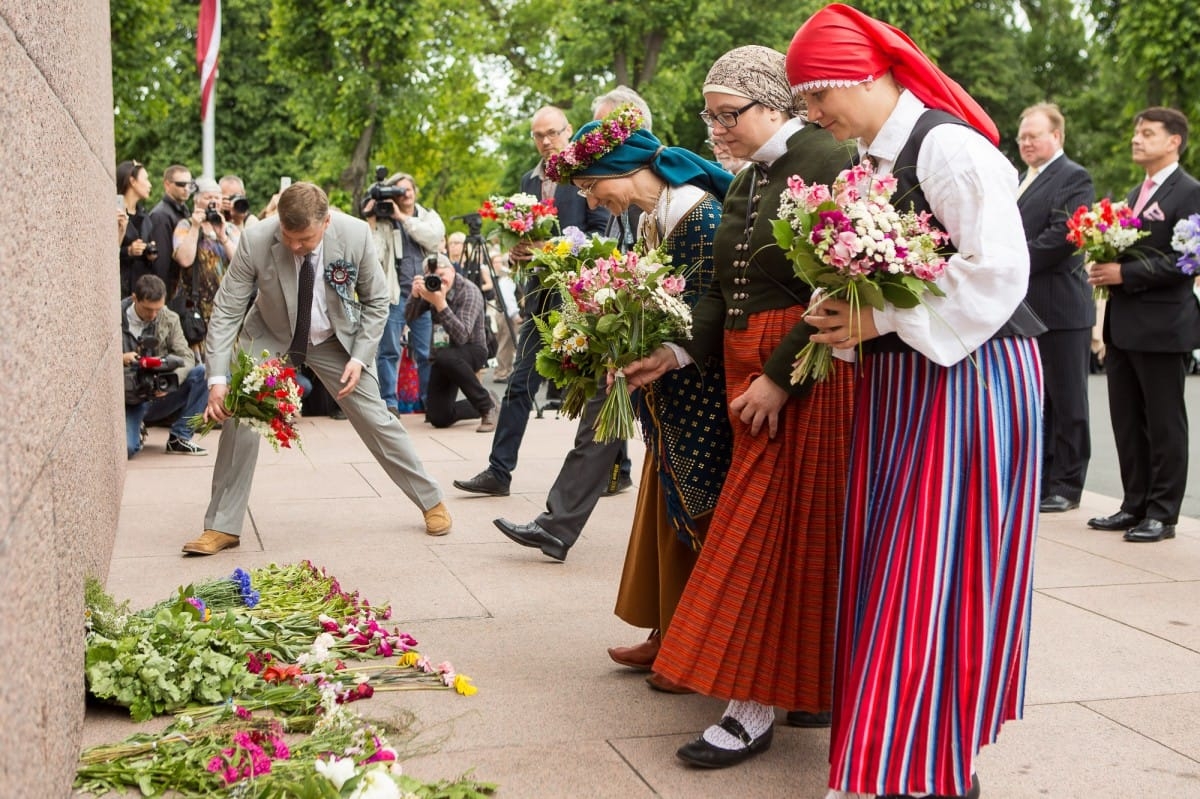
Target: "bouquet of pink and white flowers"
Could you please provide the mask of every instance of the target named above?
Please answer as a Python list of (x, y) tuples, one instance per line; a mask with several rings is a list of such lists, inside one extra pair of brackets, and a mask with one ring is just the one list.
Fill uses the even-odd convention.
[[(1068, 241), (1077, 247), (1076, 254), (1082, 254), (1087, 261), (1094, 263), (1111, 263), (1139, 239), (1148, 234), (1141, 230), (1141, 221), (1125, 201), (1112, 202), (1107, 196), (1091, 206), (1080, 205), (1068, 221)], [(1104, 286), (1096, 286), (1093, 290), (1094, 299), (1108, 299), (1108, 289)]]
[[(665, 341), (691, 337), (691, 308), (680, 298), (686, 283), (661, 253), (618, 253), (611, 241), (595, 238), (568, 256), (569, 243), (550, 241), (541, 260), (559, 263), (541, 276), (544, 284), (561, 290), (564, 302), (561, 310), (549, 312), (547, 319), (534, 317), (544, 345), (537, 358), (537, 372), (566, 389), (561, 412), (570, 419), (581, 415), (587, 401), (606, 386), (610, 371), (616, 373), (595, 425), (595, 441), (603, 442), (634, 437), (635, 429), (632, 406), (622, 368), (650, 353)], [(572, 256), (575, 260), (574, 268), (561, 262)]]
[(489, 238), (498, 238), (502, 247), (507, 250), (521, 241), (539, 241), (548, 239), (555, 232), (557, 224), (557, 211), (553, 199), (541, 201), (532, 194), (518, 193), (507, 197), (493, 196), (483, 203), (478, 212), (484, 221), (484, 234)]
[[(302, 390), (296, 380), (295, 369), (280, 358), (273, 357), (266, 351), (262, 352), (263, 361), (257, 362), (245, 350), (237, 350), (225, 403), (226, 410), (235, 418), (247, 424), (261, 434), (278, 451), (281, 447), (290, 449), (293, 443), (302, 449), (296, 425), (299, 416)], [(200, 435), (208, 434), (218, 423), (198, 415), (189, 419), (190, 426)]]
[[(797, 275), (822, 296), (843, 298), (856, 308), (863, 302), (881, 311), (888, 304), (901, 308), (916, 307), (927, 293), (945, 296), (935, 283), (947, 264), (939, 249), (949, 236), (931, 225), (929, 213), (899, 212), (890, 201), (898, 183), (892, 174), (877, 175), (867, 165), (858, 165), (840, 173), (831, 186), (807, 183), (793, 175), (779, 205), (779, 219), (772, 221), (776, 243), (787, 252)], [(832, 370), (832, 347), (810, 342), (798, 353), (791, 378), (793, 384), (809, 379), (819, 382), (827, 378)]]

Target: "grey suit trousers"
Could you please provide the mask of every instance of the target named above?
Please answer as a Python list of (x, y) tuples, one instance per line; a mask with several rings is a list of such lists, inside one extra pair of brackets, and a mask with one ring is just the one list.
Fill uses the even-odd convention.
[(601, 391), (587, 403), (578, 425), (573, 449), (567, 455), (556, 480), (548, 493), (545, 511), (536, 518), (537, 524), (552, 534), (569, 547), (575, 543), (600, 497), (608, 487), (613, 468), (623, 443), (619, 440), (604, 444), (595, 442), (593, 428), (606, 395)]
[[(373, 368), (363, 368), (358, 384), (352, 393), (338, 402), (360, 438), (394, 483), (424, 512), (441, 502), (442, 494), (439, 486), (426, 472), (407, 432), (398, 419), (389, 412), (381, 397), (377, 378)], [(213, 475), (211, 499), (205, 517), (205, 528), (233, 535), (241, 534), (256, 464), (261, 435), (248, 426), (231, 419), (223, 424)], [(318, 345), (310, 345), (305, 361), (333, 396), (337, 394), (341, 376), (350, 357), (336, 337)]]

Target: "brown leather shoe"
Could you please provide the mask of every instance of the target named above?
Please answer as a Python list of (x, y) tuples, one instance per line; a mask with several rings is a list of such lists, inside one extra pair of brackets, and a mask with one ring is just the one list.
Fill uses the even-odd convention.
[(480, 422), (475, 432), (484, 433), (494, 432), (498, 420), (499, 408), (499, 404), (495, 402), (490, 409), (482, 415)]
[(658, 691), (675, 694), (690, 694), (695, 692), (692, 689), (668, 679), (653, 671), (646, 679), (647, 684), (652, 688)]
[(653, 630), (648, 638), (642, 643), (632, 646), (608, 648), (607, 653), (613, 661), (620, 665), (641, 671), (650, 671), (654, 663), (661, 645), (661, 636), (659, 630)]
[(427, 534), (434, 536), (439, 536), (447, 534), (451, 530), (452, 522), (451, 517), (443, 502), (439, 502), (438, 504), (428, 510), (424, 511), (425, 526)]
[(238, 547), (240, 543), (240, 536), (232, 535), (213, 530), (207, 529), (199, 538), (184, 544), (182, 548), (183, 553), (202, 555), (213, 555), (225, 549)]

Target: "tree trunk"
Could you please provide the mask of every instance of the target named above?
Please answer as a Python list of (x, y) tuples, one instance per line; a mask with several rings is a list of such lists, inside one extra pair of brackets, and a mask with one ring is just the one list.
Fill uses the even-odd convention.
[(363, 190), (366, 184), (366, 178), (368, 167), (368, 158), (377, 124), (373, 114), (371, 119), (363, 130), (355, 145), (349, 165), (342, 171), (339, 177), (339, 187), (349, 193), (352, 198), (352, 210), (355, 215), (360, 215)]

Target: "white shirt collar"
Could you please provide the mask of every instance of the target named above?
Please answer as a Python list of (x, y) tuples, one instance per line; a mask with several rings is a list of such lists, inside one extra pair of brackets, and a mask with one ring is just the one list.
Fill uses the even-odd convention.
[(1166, 179), (1175, 172), (1179, 165), (1177, 160), (1152, 175), (1146, 175), (1149, 179), (1153, 180), (1156, 188), (1162, 186)]
[(902, 91), (896, 106), (869, 146), (860, 138), (857, 142), (860, 156), (866, 155), (868, 151), (877, 162), (886, 161), (893, 164), (903, 148), (907, 143), (912, 130), (923, 113), (927, 110), (927, 106), (909, 91)]

